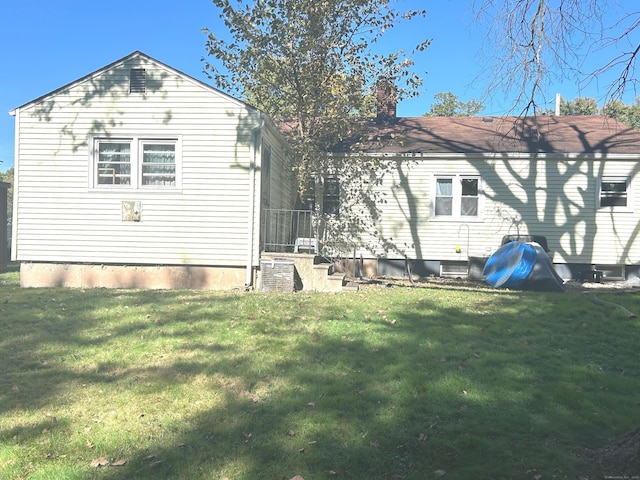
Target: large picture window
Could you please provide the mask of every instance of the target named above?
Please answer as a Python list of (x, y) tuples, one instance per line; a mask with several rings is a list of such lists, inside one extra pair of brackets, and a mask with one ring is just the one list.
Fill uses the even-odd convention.
[(434, 217), (445, 218), (472, 218), (480, 216), (480, 177), (476, 176), (455, 175), (435, 176), (435, 185), (433, 199), (433, 208), (432, 212)]
[(95, 188), (174, 188), (178, 186), (178, 173), (179, 139), (122, 138), (118, 139), (111, 139), (95, 138), (92, 159), (94, 184)]

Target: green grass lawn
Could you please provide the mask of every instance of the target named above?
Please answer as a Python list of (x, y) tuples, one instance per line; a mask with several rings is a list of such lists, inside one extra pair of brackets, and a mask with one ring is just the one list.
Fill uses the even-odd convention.
[[(598, 305), (581, 295), (502, 291), (451, 284), (419, 284), (417, 288), (376, 287), (340, 294), (280, 294), (173, 291), (19, 289), (17, 272), (0, 274), (0, 479), (289, 479), (297, 475), (306, 479), (509, 479), (594, 478), (593, 452), (640, 425), (640, 356), (638, 352), (639, 320), (610, 305)], [(640, 293), (602, 292), (597, 296), (640, 314)]]

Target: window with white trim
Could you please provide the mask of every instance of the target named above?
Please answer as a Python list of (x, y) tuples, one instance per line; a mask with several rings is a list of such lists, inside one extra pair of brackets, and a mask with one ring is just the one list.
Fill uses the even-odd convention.
[(93, 144), (92, 166), (93, 176), (93, 186), (97, 188), (176, 188), (178, 184), (178, 166), (180, 143), (178, 138), (150, 138), (134, 137), (132, 138), (95, 138)]
[(443, 175), (441, 176), (436, 176), (432, 201), (433, 208), (432, 213), (433, 217), (446, 218), (477, 218), (480, 214), (480, 177), (469, 175)]
[(614, 176), (603, 176), (599, 185), (599, 202), (598, 207), (603, 208), (607, 207), (616, 208), (627, 208), (629, 204), (629, 181), (628, 177)]

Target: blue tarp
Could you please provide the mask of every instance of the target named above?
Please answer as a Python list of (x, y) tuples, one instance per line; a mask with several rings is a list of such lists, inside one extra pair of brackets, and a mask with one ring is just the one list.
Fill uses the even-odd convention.
[(488, 284), (496, 288), (505, 288), (561, 292), (565, 291), (562, 280), (555, 271), (549, 257), (543, 248), (535, 243), (526, 243), (518, 241), (513, 241), (504, 245), (499, 249), (487, 260), (483, 272), (483, 277)]

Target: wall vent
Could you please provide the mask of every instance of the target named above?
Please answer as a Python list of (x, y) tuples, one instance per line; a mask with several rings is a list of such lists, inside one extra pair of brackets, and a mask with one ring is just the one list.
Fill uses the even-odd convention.
[(146, 93), (146, 69), (135, 68), (130, 70), (130, 93)]
[(440, 276), (446, 278), (466, 278), (468, 275), (468, 262), (444, 261), (440, 263)]

